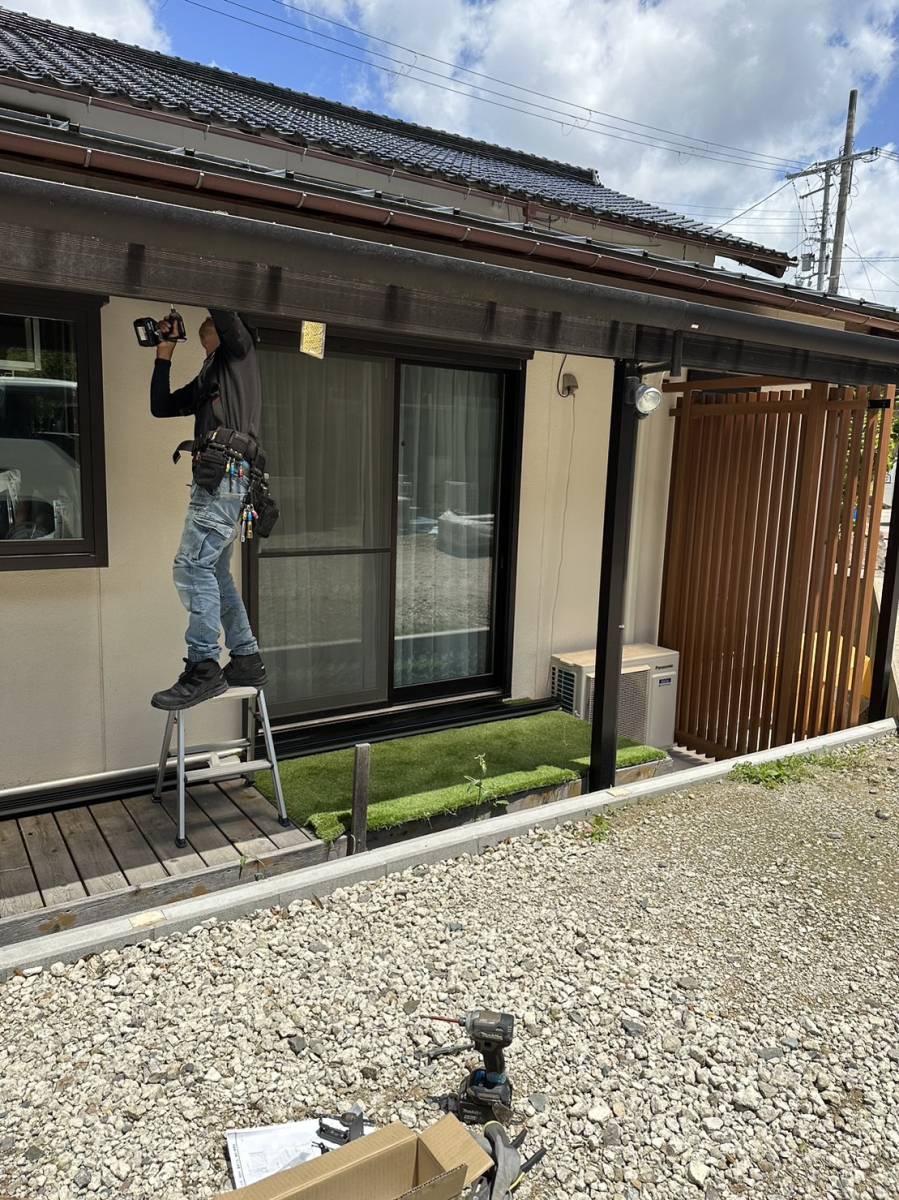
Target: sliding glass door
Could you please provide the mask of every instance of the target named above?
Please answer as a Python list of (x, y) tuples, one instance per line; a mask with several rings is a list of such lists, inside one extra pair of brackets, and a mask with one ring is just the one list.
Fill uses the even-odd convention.
[(272, 681), (268, 689), (275, 713), (298, 713), (386, 702), (388, 694), (388, 658), (394, 406), (391, 362), (386, 359), (330, 354), (321, 362), (290, 350), (259, 350), (264, 397), (262, 443), (266, 451), (271, 490), (282, 512), (272, 536), (258, 546), (258, 635)]
[(264, 391), (262, 441), (267, 453), (271, 489), (282, 510), (272, 538), (260, 542), (251, 577), (251, 604), (271, 681), (269, 693), (274, 712), (282, 716), (384, 706), (392, 702), (492, 685), (502, 665), (503, 593), (499, 548), (505, 535), (500, 516), (505, 419), (510, 375), (507, 371), (406, 361), (387, 355), (329, 351), (322, 362), (299, 354), (295, 349), (263, 344), (258, 351)]
[(402, 688), (490, 675), (492, 665), (497, 493), (503, 375), (499, 373), (425, 365), (403, 364), (400, 368), (399, 407), (399, 458), (394, 659), (394, 687)]

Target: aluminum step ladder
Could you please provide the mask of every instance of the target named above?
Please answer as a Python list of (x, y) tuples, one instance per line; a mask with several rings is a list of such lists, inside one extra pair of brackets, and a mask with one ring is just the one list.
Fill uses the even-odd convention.
[[(168, 711), (153, 797), (155, 802), (161, 802), (167, 768), (176, 767), (177, 804), (178, 808), (176, 846), (183, 849), (186, 845), (186, 790), (188, 785), (243, 777), (251, 784), (257, 772), (268, 769), (272, 772), (279, 824), (284, 827), (292, 827), (287, 815), (263, 687), (231, 687), (226, 692), (201, 703), (211, 703), (224, 700), (248, 701), (247, 736), (227, 742), (191, 747), (186, 746), (185, 716), (189, 709)], [(262, 729), (267, 758), (255, 758), (256, 725), (257, 715)], [(177, 734), (176, 753), (171, 755), (172, 732)], [(243, 751), (247, 752), (246, 759), (240, 758)]]

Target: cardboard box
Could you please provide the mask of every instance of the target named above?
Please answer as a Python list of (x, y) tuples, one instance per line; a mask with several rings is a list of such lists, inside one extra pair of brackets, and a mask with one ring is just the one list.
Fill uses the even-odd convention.
[(457, 1200), (465, 1188), (492, 1167), (493, 1161), (455, 1116), (447, 1115), (419, 1135), (399, 1122), (380, 1129), (348, 1145), (248, 1186), (222, 1195), (215, 1200), (408, 1200)]

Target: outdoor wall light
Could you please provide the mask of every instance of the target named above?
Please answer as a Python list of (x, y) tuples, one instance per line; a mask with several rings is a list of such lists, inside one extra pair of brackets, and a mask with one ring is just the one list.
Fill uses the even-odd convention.
[(644, 419), (662, 405), (663, 397), (662, 392), (657, 388), (643, 383), (636, 379), (632, 379), (629, 400), (635, 407), (638, 419)]

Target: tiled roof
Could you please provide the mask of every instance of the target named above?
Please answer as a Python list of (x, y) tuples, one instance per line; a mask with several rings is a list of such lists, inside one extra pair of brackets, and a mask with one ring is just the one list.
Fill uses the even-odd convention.
[(415, 173), (537, 201), (638, 227), (692, 238), (718, 248), (726, 256), (781, 272), (790, 260), (785, 255), (628, 196), (602, 185), (593, 171), (374, 114), (256, 80), (74, 30), (0, 8), (0, 74), (104, 97), (123, 99), (138, 106), (188, 115), (196, 119), (230, 125), (249, 134), (268, 134), (319, 147), (340, 155), (376, 162)]

